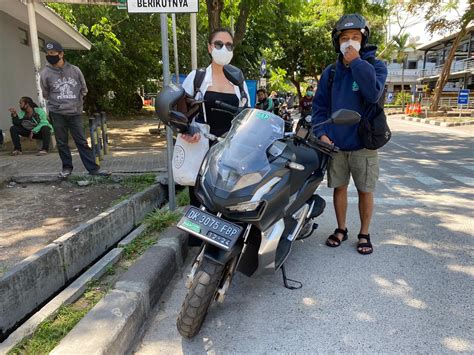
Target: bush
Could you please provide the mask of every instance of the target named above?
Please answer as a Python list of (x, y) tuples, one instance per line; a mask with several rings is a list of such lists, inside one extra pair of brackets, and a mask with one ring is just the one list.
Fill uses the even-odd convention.
[(411, 102), (411, 93), (407, 92), (401, 93), (403, 92), (398, 92), (395, 99), (395, 105), (402, 105), (403, 103), (403, 97), (405, 97), (405, 101), (404, 99), (405, 104)]

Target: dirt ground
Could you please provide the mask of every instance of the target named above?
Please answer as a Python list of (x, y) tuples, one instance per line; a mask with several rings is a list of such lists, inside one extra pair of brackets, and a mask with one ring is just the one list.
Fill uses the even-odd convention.
[[(118, 184), (105, 184), (80, 187), (76, 184), (65, 181), (57, 184), (18, 184), (12, 187), (0, 187), (1, 204), (0, 209), (0, 275), (12, 266), (78, 225), (94, 217), (111, 206), (113, 202), (125, 195), (132, 193), (131, 189)], [(149, 114), (125, 119), (108, 118), (108, 124), (109, 144), (112, 149), (124, 149), (131, 150), (135, 149), (164, 148), (166, 139), (165, 134), (159, 135), (153, 135), (148, 132), (150, 128), (158, 129), (158, 121)]]
[(0, 189), (2, 203), (0, 207), (1, 224), (0, 237), (0, 275), (15, 264), (43, 247), (80, 224), (96, 216), (108, 208), (121, 197), (132, 192), (132, 190), (119, 184), (104, 184), (81, 187), (76, 184), (64, 181), (58, 184), (17, 184), (11, 187), (6, 186)]

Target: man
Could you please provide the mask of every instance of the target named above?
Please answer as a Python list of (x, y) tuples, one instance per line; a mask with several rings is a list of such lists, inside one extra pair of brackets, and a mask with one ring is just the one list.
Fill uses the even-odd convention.
[(41, 71), (41, 85), (44, 97), (47, 101), (47, 106), (49, 113), (55, 132), (58, 150), (62, 163), (62, 170), (59, 175), (62, 178), (66, 178), (71, 174), (73, 169), (71, 152), (68, 143), (68, 133), (70, 132), (78, 149), (80, 157), (85, 167), (91, 175), (108, 176), (110, 172), (100, 169), (96, 163), (94, 155), (86, 140), (84, 133), (82, 116), (83, 106), (83, 99), (87, 93), (87, 86), (83, 75), (79, 68), (67, 62), (64, 58), (64, 51), (62, 45), (54, 41), (46, 44), (46, 58), (49, 64)]
[(306, 90), (306, 95), (300, 100), (299, 105), (299, 111), (301, 115), (301, 118), (304, 119), (307, 115), (311, 115), (311, 111), (313, 99), (314, 92), (312, 86), (309, 86)]
[(257, 92), (257, 95), (258, 101), (255, 108), (271, 112), (273, 112), (273, 100), (267, 96), (267, 92), (264, 88), (260, 88)]
[[(343, 108), (357, 111), (363, 116), (377, 104), (383, 92), (387, 74), (387, 69), (383, 62), (375, 59), (376, 46), (367, 46), (370, 32), (365, 19), (358, 13), (341, 16), (332, 32), (332, 38), (335, 49), (339, 56), (336, 64), (330, 66), (323, 72), (313, 104), (312, 120), (314, 124), (324, 121), (334, 112)], [(338, 146), (341, 150), (330, 163), (328, 169), (328, 186), (334, 188), (333, 197), (338, 229), (327, 239), (326, 244), (331, 247), (337, 247), (349, 237), (346, 225), (347, 197), (347, 190), (351, 174), (358, 191), (359, 201), (360, 229), (358, 237), (359, 241), (357, 251), (362, 254), (369, 254), (373, 252), (373, 247), (370, 240), (369, 228), (374, 206), (373, 193), (379, 173), (377, 150), (363, 149), (357, 131), (358, 125), (345, 126), (329, 124), (318, 128), (314, 133), (324, 142)]]

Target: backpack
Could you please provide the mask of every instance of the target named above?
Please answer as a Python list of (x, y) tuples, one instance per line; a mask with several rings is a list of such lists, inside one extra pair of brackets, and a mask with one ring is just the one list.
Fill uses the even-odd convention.
[(194, 80), (193, 79), (194, 93), (193, 98), (195, 98), (195, 97), (199, 91), (203, 81), (205, 77), (206, 71), (204, 68), (198, 68), (200, 69), (196, 69), (196, 72)]
[[(385, 89), (377, 104), (372, 104), (366, 103), (364, 112), (359, 123), (358, 130), (358, 135), (364, 148), (371, 150), (376, 150), (384, 146), (391, 138), (391, 131), (388, 125), (386, 116), (384, 111), (385, 93)], [(331, 110), (331, 92), (336, 70), (336, 64), (332, 64), (330, 70), (328, 81), (328, 90), (330, 99), (329, 104), (330, 112)], [(366, 59), (370, 64), (374, 66), (375, 60), (373, 57)]]

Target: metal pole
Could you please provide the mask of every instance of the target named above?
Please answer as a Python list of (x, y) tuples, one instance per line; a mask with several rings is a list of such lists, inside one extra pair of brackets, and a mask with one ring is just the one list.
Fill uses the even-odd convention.
[[(162, 13), (160, 16), (161, 28), (162, 50), (163, 74), (163, 85), (167, 87), (170, 83), (169, 54), (168, 35), (168, 27), (167, 14)], [(172, 130), (167, 126), (167, 145), (168, 167), (168, 179), (169, 201), (169, 209), (174, 212), (175, 209), (175, 188), (172, 170), (173, 139)]]
[(197, 69), (197, 18), (196, 13), (191, 13), (190, 18), (190, 22), (191, 42), (191, 58), (192, 70)]
[(176, 32), (176, 14), (171, 14), (171, 19), (173, 30), (173, 42), (174, 62), (174, 68), (176, 72), (176, 84), (179, 84), (179, 71), (178, 50), (178, 36)]
[(43, 96), (40, 83), (40, 70), (41, 64), (38, 37), (37, 26), (35, 12), (35, 7), (34, 0), (28, 0), (27, 5), (28, 16), (30, 37), (31, 49), (32, 47), (33, 60), (37, 91), (38, 101), (41, 107), (46, 108), (46, 102)]

